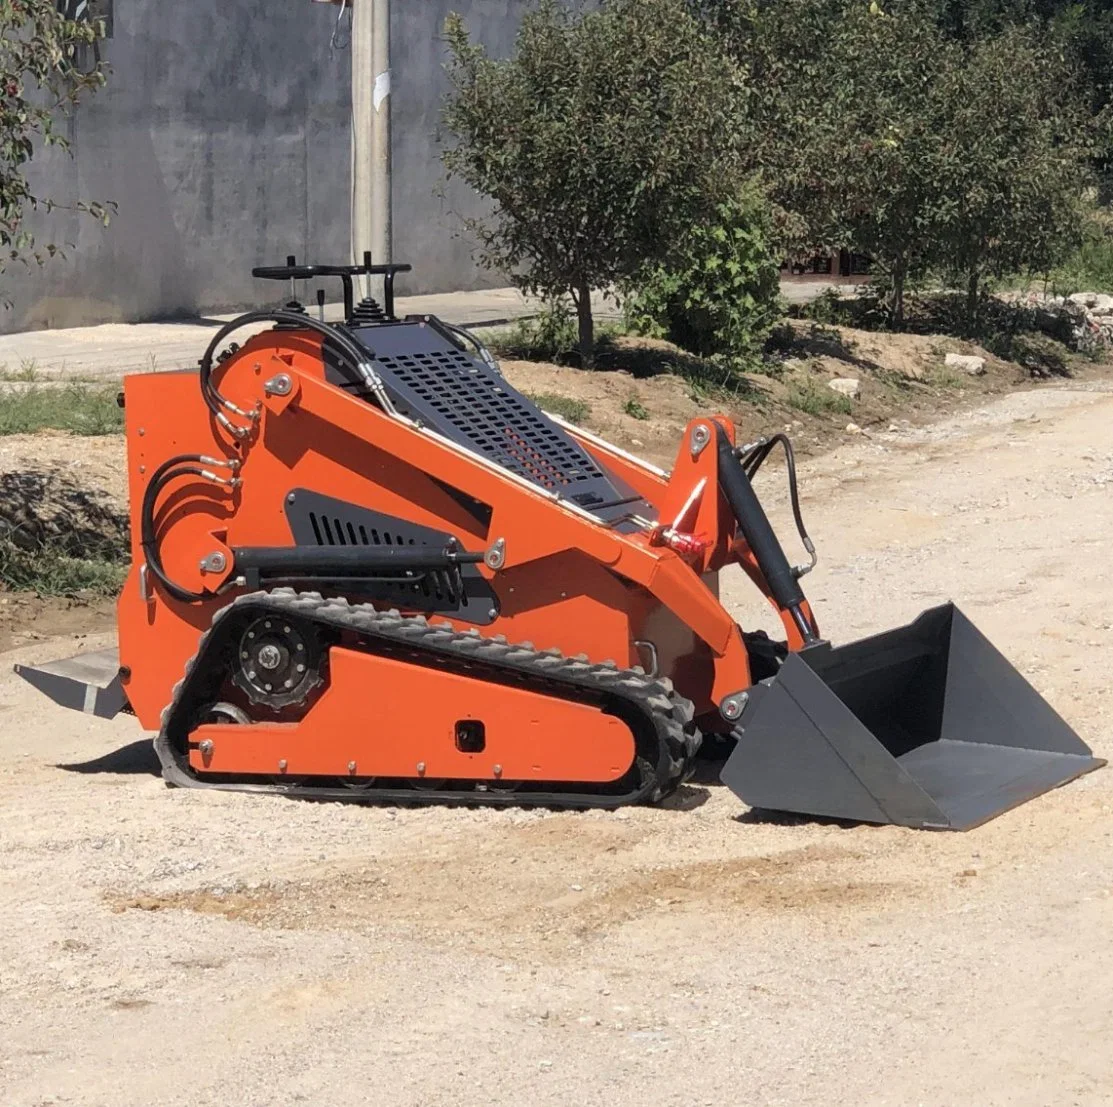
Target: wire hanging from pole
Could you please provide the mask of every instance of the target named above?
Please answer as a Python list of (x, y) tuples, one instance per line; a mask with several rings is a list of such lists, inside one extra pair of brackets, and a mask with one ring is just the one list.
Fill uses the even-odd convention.
[[(343, 50), (349, 48), (351, 44), (352, 26), (352, 13), (351, 0), (341, 0), (336, 22), (329, 42), (330, 55), (334, 55), (337, 50)], [(346, 12), (347, 15), (346, 39), (343, 35), (344, 18)]]

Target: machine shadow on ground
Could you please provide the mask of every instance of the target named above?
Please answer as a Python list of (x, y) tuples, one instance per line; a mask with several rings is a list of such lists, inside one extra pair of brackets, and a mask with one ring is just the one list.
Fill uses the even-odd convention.
[(89, 761), (70, 763), (57, 763), (55, 767), (68, 772), (88, 774), (137, 775), (161, 776), (160, 764), (150, 739), (145, 738), (131, 743)]

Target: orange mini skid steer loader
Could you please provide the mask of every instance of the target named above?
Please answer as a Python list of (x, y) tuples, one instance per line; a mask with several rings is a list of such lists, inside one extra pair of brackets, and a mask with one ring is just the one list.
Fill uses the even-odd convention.
[[(791, 567), (750, 482), (771, 449), (784, 446), (797, 525), (814, 564), (814, 550), (800, 520), (791, 447), (782, 435), (739, 447), (725, 418), (691, 422), (669, 474), (545, 413), (507, 383), (475, 337), (432, 317), (394, 317), (392, 266), (300, 266), (290, 260), (254, 274), (279, 281), (339, 276), (345, 291), (345, 322), (328, 325), (297, 306), (248, 313), (217, 332), (197, 371), (137, 374), (125, 380), (133, 565), (119, 601), (119, 651), (19, 670), (58, 702), (106, 716), (127, 708), (151, 731), (165, 777), (172, 784), (357, 801), (606, 807), (663, 799), (688, 777), (704, 733), (735, 740), (722, 780), (753, 807), (920, 827), (966, 828), (1098, 766), (1085, 744), (951, 604), (931, 609), (909, 626), (837, 649), (824, 642), (798, 581), (808, 567)], [(743, 632), (717, 598), (717, 572), (737, 562), (781, 615), (786, 642)], [(353, 304), (353, 276), (383, 274), (385, 301)], [(249, 324), (272, 324), (236, 348), (228, 336)]]

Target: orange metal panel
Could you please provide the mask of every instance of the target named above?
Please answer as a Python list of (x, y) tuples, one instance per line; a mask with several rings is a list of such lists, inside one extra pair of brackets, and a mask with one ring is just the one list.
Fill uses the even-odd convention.
[[(190, 735), (190, 765), (199, 772), (275, 775), (281, 760), (290, 775), (410, 777), (520, 781), (610, 782), (620, 778), (634, 762), (634, 738), (625, 722), (594, 707), (479, 679), (334, 647), (330, 652), (330, 686), (301, 722), (240, 725), (203, 724)], [(463, 752), (457, 748), (456, 726), (463, 719), (483, 722), (486, 747), (480, 752)], [(212, 741), (211, 751), (204, 755), (195, 743)]]
[[(669, 485), (661, 498), (660, 524), (676, 527), (681, 531), (708, 540), (710, 544), (704, 555), (694, 566), (699, 572), (720, 568), (730, 560), (729, 553), (735, 527), (734, 516), (720, 488), (718, 478), (718, 456), (715, 427), (720, 420), (703, 418), (690, 421), (681, 440)], [(710, 440), (697, 454), (693, 454), (692, 435), (696, 428), (701, 426), (711, 431)], [(733, 442), (733, 429), (729, 428), (728, 432)]]
[(557, 505), (552, 498), (540, 490), (512, 482), (506, 474), (460, 454), (326, 384), (304, 378), (300, 402), (272, 420), (279, 421), (306, 416), (323, 424), (316, 430), (330, 436), (351, 435), (353, 441), (375, 442), (391, 457), (442, 480), (463, 485), (470, 494), (493, 506), (489, 534), (507, 537), (506, 567), (576, 548), (646, 587), (667, 586), (659, 595), (664, 603), (682, 602), (683, 606), (675, 609), (717, 653), (734, 628), (733, 620), (701, 584), (695, 571), (669, 550), (651, 549), (641, 537), (624, 536)]

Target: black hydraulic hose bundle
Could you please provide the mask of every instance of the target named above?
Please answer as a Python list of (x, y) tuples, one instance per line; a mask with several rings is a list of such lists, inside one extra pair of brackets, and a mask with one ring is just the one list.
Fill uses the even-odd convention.
[[(483, 557), (449, 549), (435, 556), (426, 551), (393, 550), (382, 553), (383, 564), (369, 564), (376, 559), (361, 550), (357, 562), (337, 565), (308, 564), (306, 553), (313, 562), (322, 561), (321, 551), (279, 550), (236, 551), (247, 555), (244, 560), (255, 574), (268, 571), (317, 576), (326, 569), (342, 577), (404, 566), (410, 575), (397, 580), (408, 584), (421, 579), (429, 572), (448, 577), (449, 572), (459, 573), (459, 565), (478, 561)], [(340, 352), (340, 368), (351, 371), (354, 380), (362, 380), (354, 367), (367, 359), (368, 354), (341, 330), (295, 311), (267, 309), (245, 313), (221, 328), (212, 339), (199, 365), (199, 380), (202, 396), (217, 422), (236, 438), (244, 437), (247, 427), (237, 427), (224, 412), (255, 421), (255, 412), (245, 412), (220, 394), (212, 379), (215, 357), (230, 334), (243, 326), (258, 322), (275, 322), (315, 331)], [(199, 454), (178, 454), (160, 465), (148, 480), (141, 507), (141, 545), (149, 570), (172, 598), (189, 603), (204, 601), (206, 594), (189, 590), (171, 580), (162, 565), (154, 514), (160, 493), (172, 480), (186, 475), (223, 483), (207, 466), (238, 468), (238, 461), (223, 461)]]
[(155, 508), (159, 494), (170, 481), (180, 476), (192, 475), (204, 478), (206, 471), (201, 467), (208, 459), (199, 454), (180, 454), (169, 459), (157, 468), (149, 480), (145, 490), (140, 512), (141, 528), (141, 545), (148, 569), (172, 597), (182, 602), (193, 603), (205, 599), (204, 594), (190, 591), (173, 582), (164, 571), (160, 556), (154, 518)]
[(804, 524), (799, 500), (795, 462), (794, 449), (790, 440), (784, 433), (778, 433), (760, 441), (751, 448), (740, 455), (741, 464), (751, 482), (761, 466), (778, 443), (784, 448), (791, 507), (799, 537), (806, 550), (812, 559), (812, 566), (814, 567), (816, 556), (815, 546), (807, 532)]
[[(332, 342), (355, 363), (365, 356), (351, 340), (333, 328), (300, 313), (282, 310), (260, 310), (241, 315), (221, 328), (213, 338), (200, 362), (199, 381), (203, 400), (219, 423), (234, 434), (238, 431), (223, 412), (227, 411), (246, 417), (251, 417), (222, 396), (212, 381), (213, 366), (216, 355), (229, 335), (243, 326), (258, 322), (288, 323), (316, 331)], [(194, 476), (211, 480), (210, 471), (204, 467), (217, 461), (200, 454), (179, 454), (162, 463), (152, 474), (146, 486), (140, 512), (141, 543), (148, 569), (170, 596), (182, 602), (195, 603), (205, 599), (205, 594), (184, 588), (170, 579), (162, 566), (155, 524), (155, 509), (160, 492), (174, 479), (184, 476)]]
[[(211, 379), (216, 355), (229, 335), (243, 326), (258, 322), (286, 323), (318, 332), (350, 360), (352, 368), (367, 355), (347, 336), (335, 328), (297, 312), (267, 309), (245, 313), (221, 328), (213, 338), (200, 362), (199, 381), (203, 400), (218, 422), (237, 437), (240, 430), (225, 416), (225, 410), (250, 419), (251, 413), (243, 411), (222, 396)], [(210, 471), (203, 466), (215, 464), (216, 460), (200, 454), (179, 454), (162, 463), (152, 474), (145, 490), (141, 510), (141, 544), (149, 570), (170, 596), (182, 602), (195, 603), (206, 598), (205, 594), (184, 588), (170, 579), (162, 566), (155, 524), (155, 509), (160, 492), (173, 480), (182, 476), (194, 476), (204, 479), (211, 479)]]
[(336, 327), (319, 321), (303, 313), (279, 309), (266, 309), (245, 313), (222, 327), (213, 338), (201, 359), (199, 373), (202, 395), (208, 407), (226, 429), (231, 429), (229, 422), (221, 409), (229, 410), (238, 415), (250, 417), (250, 413), (244, 412), (228, 401), (221, 395), (212, 381), (213, 362), (217, 353), (228, 336), (240, 327), (258, 322), (274, 322), (314, 331), (320, 334), (350, 360), (350, 367), (340, 358), (340, 367), (353, 370), (353, 379), (359, 380), (353, 368), (367, 359), (367, 352), (363, 350), (349, 337)]

